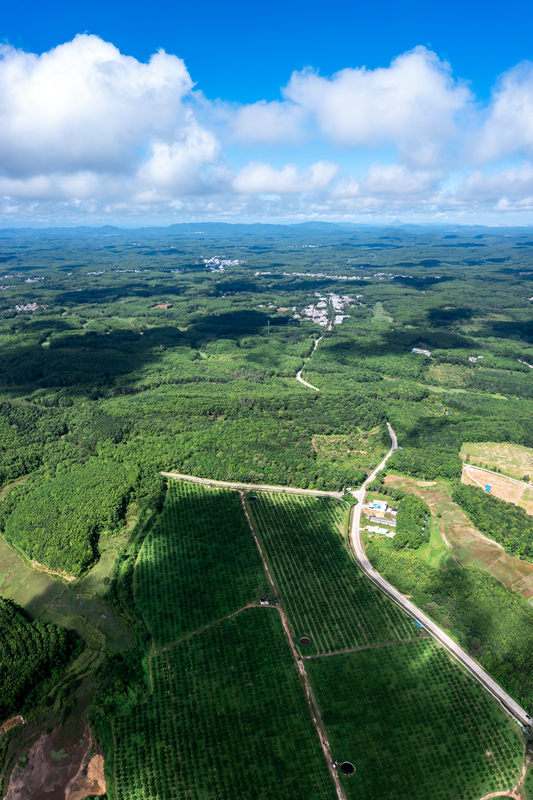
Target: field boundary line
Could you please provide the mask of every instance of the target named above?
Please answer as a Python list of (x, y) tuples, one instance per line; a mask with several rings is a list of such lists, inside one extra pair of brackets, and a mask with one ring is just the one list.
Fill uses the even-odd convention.
[(378, 472), (384, 468), (389, 458), (398, 447), (396, 435), (389, 422), (387, 424), (391, 441), (391, 448), (380, 464), (366, 479), (360, 489), (352, 493), (358, 502), (352, 509), (351, 541), (352, 551), (357, 562), (366, 575), (386, 594), (400, 606), (443, 646), (455, 660), (467, 670), (516, 722), (529, 728), (533, 722), (531, 717), (477, 662), (429, 617), (403, 595), (376, 570), (368, 559), (363, 546), (360, 525), (362, 508), (366, 493), (366, 486), (374, 480)]
[(418, 638), (413, 638), (393, 640), (386, 642), (380, 642), (340, 649), (328, 652), (316, 653), (302, 656), (302, 659), (306, 660), (315, 659), (369, 650), (400, 645), (409, 644), (415, 642), (419, 642), (427, 638), (425, 637), (416, 637)]
[(258, 603), (254, 601), (222, 617), (212, 621), (203, 626), (180, 637), (160, 647), (152, 647), (150, 657), (154, 657), (171, 649), (183, 642), (195, 636), (200, 634), (214, 626), (223, 622), (239, 614), (243, 611), (250, 608), (262, 608)]
[[(324, 725), (319, 707), (303, 662), (296, 649), (290, 630), (289, 622), (278, 598), (278, 609), (287, 641), (295, 664), (303, 686), (312, 721), (318, 736), (323, 753), (327, 763), (328, 769), (334, 783), (336, 793), (338, 800), (347, 800), (347, 796), (341, 783), (337, 771), (333, 766), (334, 761), (328, 736)], [(263, 564), (264, 570), (273, 591), (277, 594), (275, 584), (246, 506), (244, 492), (240, 492), (243, 510)]]
[(256, 484), (241, 482), (233, 482), (204, 478), (173, 472), (167, 472), (161, 471), (160, 474), (164, 477), (196, 483), (204, 485), (225, 488), (241, 491), (251, 490), (273, 492), (284, 492), (288, 493), (342, 499), (342, 493), (333, 491), (308, 489), (287, 486)]
[(526, 488), (533, 489), (533, 485), (531, 483), (520, 480), (512, 477), (503, 473), (498, 472), (477, 465), (471, 464), (467, 462), (463, 462), (463, 467), (467, 472), (467, 468), (471, 468), (479, 470), (513, 482), (518, 484)]

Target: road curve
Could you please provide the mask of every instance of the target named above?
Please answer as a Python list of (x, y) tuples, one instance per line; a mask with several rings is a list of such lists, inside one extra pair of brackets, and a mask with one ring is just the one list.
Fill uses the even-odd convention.
[(359, 490), (353, 492), (354, 497), (358, 500), (358, 504), (354, 507), (353, 512), (350, 537), (353, 552), (358, 563), (368, 577), (420, 624), (439, 642), (443, 645), (454, 658), (461, 663), (504, 708), (507, 712), (521, 724), (527, 727), (532, 726), (533, 718), (495, 681), (455, 641), (436, 625), (432, 620), (405, 597), (374, 568), (366, 556), (362, 542), (360, 525), (362, 507), (366, 492), (366, 486), (375, 479), (376, 475), (385, 465), (387, 461), (397, 447), (397, 436), (388, 422), (387, 424), (391, 440), (391, 449), (379, 465), (368, 477)]
[(250, 490), (265, 491), (289, 493), (336, 498), (337, 499), (342, 499), (342, 493), (338, 492), (297, 488), (293, 487), (245, 483), (222, 481), (214, 479), (209, 479), (172, 472), (160, 472), (161, 476), (187, 481), (204, 485), (208, 485), (217, 487), (241, 490)]
[[(315, 391), (320, 391), (320, 389), (306, 381), (302, 377), (302, 373), (304, 366), (297, 372), (296, 376), (296, 380), (305, 386)], [(311, 354), (305, 361), (309, 360), (312, 354), (316, 349), (319, 343), (323, 338), (321, 335), (319, 338), (315, 340)]]

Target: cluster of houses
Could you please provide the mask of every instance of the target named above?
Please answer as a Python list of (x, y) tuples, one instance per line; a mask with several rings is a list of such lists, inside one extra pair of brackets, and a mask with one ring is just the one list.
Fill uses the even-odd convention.
[(204, 257), (203, 262), (207, 268), (208, 267), (211, 272), (224, 272), (228, 268), (237, 266), (243, 262), (237, 259), (223, 259), (216, 257), (212, 257), (208, 259)]
[(347, 295), (338, 295), (334, 293), (327, 295), (323, 295), (319, 292), (315, 292), (316, 302), (309, 305), (304, 308), (301, 313), (293, 306), (293, 318), (298, 319), (305, 317), (317, 324), (330, 330), (333, 325), (341, 324), (349, 315), (342, 312), (348, 307), (361, 299), (363, 295), (358, 295), (354, 298)]
[(382, 500), (371, 500), (362, 509), (370, 524), (367, 523), (363, 528), (364, 532), (369, 532), (381, 534), (391, 538), (395, 536), (397, 508), (389, 506), (387, 502)]

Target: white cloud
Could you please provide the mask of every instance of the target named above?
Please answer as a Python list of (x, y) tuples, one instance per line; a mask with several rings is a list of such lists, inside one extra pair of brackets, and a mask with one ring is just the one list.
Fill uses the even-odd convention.
[(233, 186), (237, 192), (251, 194), (287, 194), (305, 192), (320, 191), (327, 188), (336, 174), (338, 166), (329, 162), (321, 161), (311, 165), (306, 171), (301, 171), (293, 164), (286, 165), (283, 169), (279, 170), (268, 164), (255, 162), (249, 164), (240, 171), (233, 181)]
[(220, 153), (220, 146), (214, 134), (201, 126), (188, 113), (188, 123), (179, 139), (170, 143), (158, 141), (152, 143), (150, 157), (141, 166), (138, 172), (138, 177), (141, 185), (173, 194), (192, 194), (203, 191), (209, 188), (208, 176), (201, 170), (205, 165), (212, 164), (218, 160)]
[[(182, 59), (160, 50), (145, 63), (121, 53), (114, 45), (92, 35), (81, 35), (38, 56), (0, 44), (0, 215), (26, 222), (99, 220), (203, 218), (235, 219), (371, 218), (375, 215), (423, 217), (488, 209), (496, 215), (533, 209), (533, 64), (523, 64), (502, 76), (485, 108), (434, 53), (421, 47), (397, 57), (389, 66), (375, 69), (349, 67), (327, 78), (309, 69), (293, 73), (279, 101), (263, 101), (242, 105), (207, 98), (196, 88)], [(504, 169), (501, 159), (510, 157), (531, 159)]]
[(457, 134), (457, 116), (467, 109), (470, 98), (469, 89), (453, 80), (449, 67), (432, 52), (422, 47), (397, 57), (389, 67), (370, 70), (365, 68), (345, 69), (327, 79), (309, 70), (294, 73), (283, 94), (286, 98), (314, 115), (321, 130), (334, 142), (347, 147), (392, 144), (398, 148), (403, 158), (413, 163), (423, 165), (432, 164), (441, 158), (444, 145)]
[(298, 142), (305, 138), (305, 112), (301, 107), (290, 102), (270, 102), (261, 101), (235, 109), (233, 114), (231, 124), (234, 139), (244, 142), (272, 144), (282, 142)]
[(519, 153), (533, 154), (533, 63), (523, 63), (503, 75), (493, 93), (486, 121), (476, 141), (473, 145), (474, 152), (480, 160), (488, 161)]
[(118, 171), (128, 169), (139, 157), (139, 149), (152, 137), (171, 138), (184, 122), (183, 98), (193, 86), (183, 60), (159, 50), (146, 64), (121, 54), (115, 46), (95, 36), (80, 35), (72, 41), (37, 56), (4, 45), (0, 50), (0, 164), (3, 172), (14, 176), (79, 169)]

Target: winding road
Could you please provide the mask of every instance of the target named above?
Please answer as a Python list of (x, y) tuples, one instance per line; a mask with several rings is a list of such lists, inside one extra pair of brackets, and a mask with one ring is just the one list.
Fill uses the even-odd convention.
[(382, 461), (367, 478), (359, 490), (352, 493), (358, 502), (353, 511), (350, 535), (352, 550), (358, 563), (368, 577), (383, 591), (429, 632), (438, 642), (444, 646), (453, 657), (467, 669), (516, 721), (527, 727), (532, 725), (533, 719), (502, 687), (447, 634), (442, 630), (427, 616), (387, 581), (380, 574), (372, 565), (366, 556), (361, 538), (361, 515), (367, 487), (384, 467), (392, 454), (398, 447), (396, 434), (389, 423), (387, 425), (391, 439), (391, 448)]
[[(297, 372), (296, 376), (296, 380), (305, 386), (315, 391), (320, 391), (318, 387), (316, 387), (303, 379), (302, 377), (302, 373), (305, 363), (304, 364), (301, 369)], [(314, 343), (313, 348), (309, 357), (304, 360), (308, 361), (312, 354), (316, 349), (319, 343), (323, 338), (321, 335)]]

